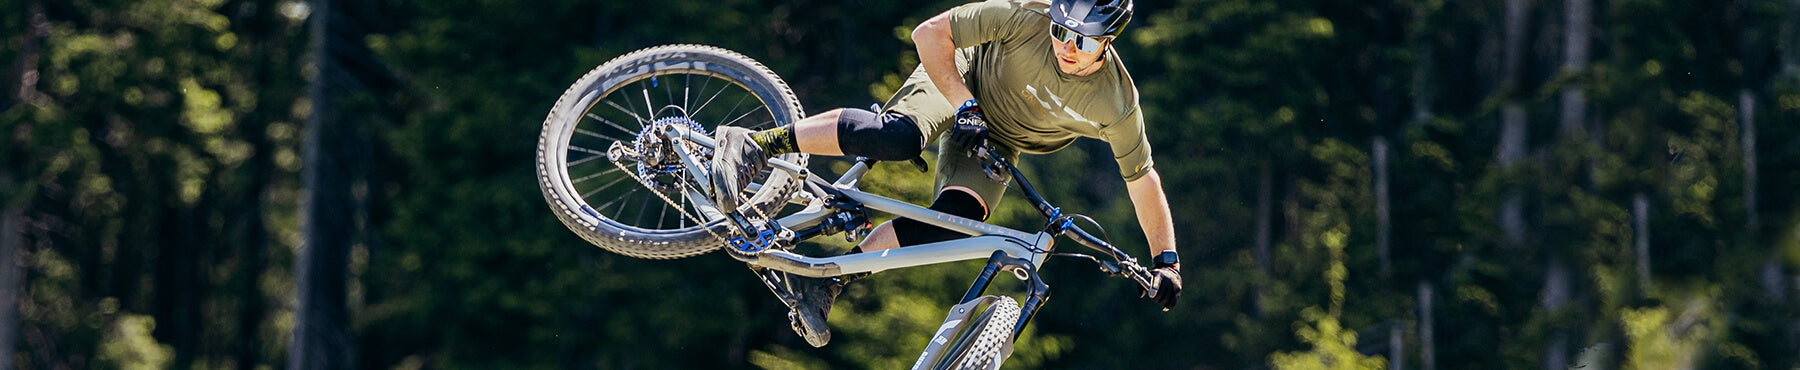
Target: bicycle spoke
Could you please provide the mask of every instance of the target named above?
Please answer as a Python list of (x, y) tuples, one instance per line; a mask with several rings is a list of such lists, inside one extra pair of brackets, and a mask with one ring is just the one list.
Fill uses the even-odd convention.
[[(597, 172), (597, 173), (572, 180), (571, 183), (581, 183), (601, 176), (618, 172), (620, 170), (614, 169), (608, 169), (608, 170)], [(621, 181), (627, 177), (621, 177), (613, 182), (602, 186), (602, 188), (610, 186), (614, 183)]]
[(747, 116), (760, 110), (766, 109), (768, 107), (759, 107), (759, 108), (749, 111), (744, 114), (739, 116), (731, 121), (721, 124), (721, 126), (726, 126), (736, 122)]
[[(589, 112), (586, 116), (606, 124), (625, 133), (634, 135), (638, 133), (623, 126), (599, 116), (593, 113)], [(597, 132), (591, 135), (600, 136)]]
[(576, 133), (585, 135), (597, 138), (619, 142), (630, 142), (630, 140), (626, 140), (618, 138), (608, 136), (592, 131), (578, 128), (574, 130)]
[(584, 158), (570, 162), (566, 163), (566, 167), (570, 168), (604, 157), (595, 155), (591, 155)]
[(633, 118), (637, 120), (640, 126), (644, 125), (648, 123), (644, 118), (625, 108), (620, 106), (614, 102), (607, 100), (606, 103), (617, 110), (632, 116)]
[(775, 122), (774, 118), (769, 120), (763, 121), (758, 123), (753, 127), (761, 129), (765, 129), (770, 127), (774, 127)]
[[(599, 187), (593, 189), (588, 191), (581, 194), (582, 199), (586, 199), (591, 198), (593, 194), (599, 193), (600, 191), (605, 190), (609, 188), (613, 185), (617, 183), (617, 181), (613, 182), (606, 185)], [(607, 206), (612, 204), (612, 201), (606, 204), (595, 208), (599, 209), (603, 209)]]
[[(700, 112), (705, 108), (719, 96), (733, 85), (729, 84), (725, 84), (722, 88), (710, 97), (697, 108), (690, 112), (689, 111), (690, 117), (698, 117)], [(705, 93), (703, 89), (701, 93)], [(709, 80), (706, 82), (710, 82), (710, 78)]]
[[(650, 203), (651, 199), (645, 196), (640, 204), (639, 211), (635, 219), (633, 224), (638, 225), (644, 225), (643, 219), (648, 208), (648, 204)], [(653, 192), (655, 190), (650, 190)]]
[(647, 116), (654, 118), (656, 117), (654, 104), (650, 100), (648, 89), (640, 90), (646, 104)]
[(604, 152), (596, 150), (583, 147), (575, 146), (571, 145), (568, 149), (575, 151), (594, 155), (603, 157), (607, 155)]
[(657, 219), (657, 227), (660, 228), (664, 225), (664, 221), (667, 215), (668, 207), (660, 207), (661, 209), (659, 213), (659, 217)]
[(689, 95), (689, 89), (691, 85), (691, 79), (694, 74), (685, 74), (683, 86), (683, 101), (681, 106), (683, 111), (687, 112), (690, 106)]
[(668, 102), (672, 104), (674, 100), (672, 96), (672, 85), (664, 85), (665, 89), (665, 96), (668, 100)]
[[(734, 104), (732, 108), (728, 110), (725, 116), (729, 116), (735, 113), (739, 106), (740, 107), (744, 100), (748, 98), (749, 94), (744, 96), (740, 97), (740, 99)], [(721, 124), (718, 126), (726, 126), (726, 124)]]
[[(627, 105), (631, 107), (631, 112), (635, 118), (637, 115), (635, 114), (636, 108), (633, 98), (629, 94), (627, 88), (621, 88), (619, 92), (622, 99), (626, 101)], [(640, 118), (641, 124), (648, 125), (654, 118), (654, 114), (643, 116), (645, 118)], [(632, 84), (632, 86), (639, 87), (640, 92), (642, 89), (643, 81), (639, 81)], [(650, 107), (646, 107), (647, 111)]]
[(680, 202), (680, 204), (677, 209), (680, 213), (678, 220), (678, 228), (687, 228), (686, 221), (688, 213), (687, 211), (688, 205), (688, 201), (686, 197), (682, 195)]
[(638, 192), (643, 190), (645, 188), (636, 188), (631, 191), (627, 193), (619, 198), (619, 208), (613, 214), (622, 214), (628, 203), (630, 199), (632, 199), (631, 195), (637, 194)]

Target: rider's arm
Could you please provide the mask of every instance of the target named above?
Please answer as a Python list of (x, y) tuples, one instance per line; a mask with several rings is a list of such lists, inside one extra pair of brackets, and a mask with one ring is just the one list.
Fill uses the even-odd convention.
[(951, 106), (959, 106), (964, 102), (974, 97), (967, 87), (955, 63), (956, 48), (952, 34), (951, 19), (954, 9), (937, 15), (920, 24), (911, 34), (923, 68), (930, 77), (933, 84), (946, 99)]
[(937, 15), (920, 24), (911, 35), (922, 66), (930, 77), (934, 85), (952, 107), (958, 107), (964, 102), (974, 97), (965, 83), (956, 63), (956, 49), (991, 43), (1014, 43), (1028, 40), (1032, 37), (1049, 37), (1045, 34), (1046, 28), (1033, 27), (1033, 20), (1042, 21), (1043, 13), (1025, 10), (1017, 3), (1005, 1), (983, 1), (960, 5)]
[(1176, 247), (1168, 203), (1163, 191), (1159, 175), (1155, 169), (1149, 169), (1145, 175), (1137, 179), (1127, 182), (1128, 192), (1135, 208), (1136, 215), (1148, 241), (1151, 257), (1166, 251), (1175, 251)]

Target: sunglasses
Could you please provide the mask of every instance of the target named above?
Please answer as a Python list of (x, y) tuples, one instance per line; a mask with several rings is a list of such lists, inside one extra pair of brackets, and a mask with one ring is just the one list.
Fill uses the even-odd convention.
[(1112, 39), (1112, 37), (1091, 37), (1083, 36), (1063, 26), (1054, 24), (1053, 23), (1051, 33), (1053, 39), (1060, 43), (1068, 44), (1072, 41), (1076, 43), (1075, 46), (1080, 52), (1090, 54), (1099, 52), (1104, 45), (1105, 41)]

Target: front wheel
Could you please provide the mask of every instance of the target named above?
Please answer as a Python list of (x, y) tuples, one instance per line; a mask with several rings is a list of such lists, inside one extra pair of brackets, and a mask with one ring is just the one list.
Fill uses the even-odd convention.
[[(541, 191), (559, 220), (584, 239), (609, 251), (637, 258), (668, 259), (695, 256), (719, 248), (729, 231), (719, 211), (710, 205), (707, 186), (694, 171), (707, 171), (712, 149), (687, 141), (668, 139), (670, 126), (707, 135), (726, 125), (762, 130), (792, 124), (802, 116), (802, 109), (792, 90), (768, 68), (742, 55), (720, 48), (696, 45), (671, 45), (644, 49), (615, 58), (591, 70), (563, 93), (544, 121), (537, 152), (537, 175)], [(774, 215), (802, 182), (785, 171), (765, 171), (750, 179), (756, 191), (747, 197), (745, 209)], [(778, 158), (804, 166), (805, 154), (786, 154)]]
[[(930, 369), (984, 370), (998, 369), (1011, 352), (1015, 326), (1019, 321), (1021, 314), (1021, 308), (1015, 299), (1005, 296), (996, 296), (986, 309), (973, 319), (966, 330), (962, 331), (945, 349), (944, 354)], [(934, 341), (941, 339), (934, 335)]]

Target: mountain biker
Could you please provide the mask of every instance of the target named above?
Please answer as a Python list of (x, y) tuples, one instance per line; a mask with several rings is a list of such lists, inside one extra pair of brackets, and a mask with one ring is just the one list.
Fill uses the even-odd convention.
[[(933, 210), (985, 221), (1005, 190), (1006, 182), (988, 179), (973, 152), (986, 141), (1001, 155), (1015, 160), (1020, 153), (1042, 154), (1060, 150), (1082, 136), (1109, 142), (1154, 257), (1153, 282), (1158, 288), (1154, 299), (1166, 309), (1175, 307), (1182, 284), (1168, 205), (1151, 158), (1135, 86), (1111, 43), (1119, 37), (1132, 16), (1132, 0), (991, 0), (957, 6), (923, 22), (911, 34), (921, 62), (905, 84), (876, 112), (853, 108), (837, 109), (802, 119), (791, 126), (756, 132), (743, 128), (722, 126), (714, 136), (718, 143), (713, 176), (715, 189), (741, 189), (771, 156), (799, 151), (822, 155), (853, 155), (888, 161), (904, 161), (918, 157), (928, 143), (948, 133), (940, 147)], [(817, 348), (831, 339), (826, 320), (834, 300), (850, 277), (820, 278), (790, 276), (783, 283), (800, 301), (791, 303), (798, 333)], [(878, 225), (853, 253), (950, 240), (966, 236), (911, 219), (898, 219)], [(740, 204), (735, 191), (718, 191), (716, 202), (721, 208), (734, 209)]]

